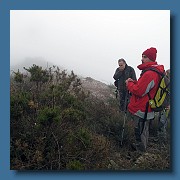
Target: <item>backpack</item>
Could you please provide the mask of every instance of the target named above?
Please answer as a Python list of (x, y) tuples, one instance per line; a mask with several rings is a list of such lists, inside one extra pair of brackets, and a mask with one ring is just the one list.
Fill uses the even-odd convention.
[(156, 112), (159, 112), (168, 107), (170, 103), (170, 80), (166, 74), (164, 73), (159, 72), (158, 70), (153, 68), (149, 68), (148, 70), (144, 70), (146, 71), (150, 70), (155, 72), (159, 74), (161, 76), (158, 86), (157, 90), (154, 97), (152, 98), (148, 92), (149, 100), (149, 104), (152, 110)]

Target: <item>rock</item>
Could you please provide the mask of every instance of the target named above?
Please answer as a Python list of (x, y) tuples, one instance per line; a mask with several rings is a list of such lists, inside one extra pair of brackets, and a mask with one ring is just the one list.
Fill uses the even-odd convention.
[(110, 160), (110, 164), (108, 165), (108, 169), (117, 170), (119, 169), (119, 166), (112, 160)]

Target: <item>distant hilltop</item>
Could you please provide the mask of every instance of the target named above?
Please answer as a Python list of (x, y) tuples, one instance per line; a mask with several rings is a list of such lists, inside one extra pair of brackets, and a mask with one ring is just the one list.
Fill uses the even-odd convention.
[[(90, 77), (84, 77), (77, 75), (81, 80), (83, 89), (90, 92), (90, 96), (91, 94), (92, 96), (105, 101), (109, 99), (110, 98), (115, 98), (115, 86), (111, 85), (107, 85), (106, 83), (96, 80)], [(24, 71), (25, 73), (24, 67), (28, 68), (32, 66), (34, 64), (40, 66), (45, 69), (47, 69), (50, 67), (55, 66), (54, 64), (50, 62), (46, 62), (43, 58), (26, 58), (26, 59), (22, 61), (19, 64), (13, 65), (10, 66), (11, 73), (10, 71), (11, 75), (13, 70), (14, 71), (17, 72), (18, 70), (23, 73)], [(65, 68), (60, 67), (57, 65), (61, 70), (64, 70)], [(75, 71), (74, 73), (76, 74)]]
[(82, 87), (90, 92), (90, 94), (99, 99), (104, 100), (108, 100), (110, 98), (115, 98), (115, 93), (114, 95), (115, 89), (115, 87), (111, 86), (108, 85), (102, 82), (96, 80), (90, 77), (85, 77), (87, 78), (83, 78), (81, 79), (82, 85)]

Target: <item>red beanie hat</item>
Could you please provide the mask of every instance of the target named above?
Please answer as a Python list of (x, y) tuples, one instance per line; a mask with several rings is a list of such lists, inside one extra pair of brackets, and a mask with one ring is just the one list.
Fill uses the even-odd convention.
[(156, 59), (156, 55), (157, 51), (156, 48), (151, 47), (151, 48), (148, 49), (143, 52), (143, 55), (146, 55), (150, 60), (155, 61)]

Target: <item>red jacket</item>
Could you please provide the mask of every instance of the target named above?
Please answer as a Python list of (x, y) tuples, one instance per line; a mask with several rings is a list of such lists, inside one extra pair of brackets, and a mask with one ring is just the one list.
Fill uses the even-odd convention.
[[(141, 118), (144, 118), (145, 113), (146, 109), (146, 104), (149, 100), (149, 97), (147, 93), (149, 92), (151, 98), (153, 98), (155, 94), (158, 87), (159, 79), (160, 81), (160, 76), (155, 72), (150, 70), (143, 73), (143, 71), (147, 69), (151, 67), (155, 68), (161, 72), (164, 72), (164, 66), (162, 65), (158, 65), (157, 62), (147, 62), (149, 63), (144, 63), (138, 66), (137, 66), (142, 72), (140, 78), (139, 77), (138, 81), (128, 82), (127, 87), (129, 91), (130, 91), (132, 95), (130, 99), (130, 103), (128, 105), (128, 109), (132, 114), (137, 116)], [(152, 108), (148, 107), (147, 119), (151, 119), (154, 118), (154, 112), (150, 109)]]

